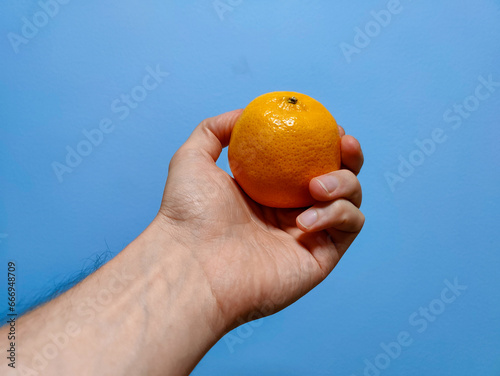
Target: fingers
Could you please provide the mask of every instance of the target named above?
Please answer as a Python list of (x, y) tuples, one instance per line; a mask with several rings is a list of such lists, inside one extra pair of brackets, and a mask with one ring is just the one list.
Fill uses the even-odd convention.
[(364, 157), (359, 143), (353, 136), (348, 135), (341, 137), (341, 153), (342, 167), (350, 170), (357, 175), (360, 171), (364, 161)]
[[(351, 233), (356, 233), (360, 231), (364, 224), (365, 218), (359, 209), (362, 199), (362, 191), (361, 186), (354, 172), (346, 169), (335, 171), (311, 179), (309, 187), (310, 192), (313, 197), (318, 203), (298, 216), (296, 220), (297, 225), (302, 231), (311, 232), (326, 230), (330, 231), (333, 230)], [(358, 147), (360, 152), (359, 144), (353, 137), (354, 145)], [(356, 152), (356, 147), (350, 151)], [(358, 162), (363, 162), (358, 159)]]
[(345, 135), (345, 131), (343, 127), (339, 125), (338, 124), (338, 128), (340, 137), (343, 137)]
[(345, 199), (353, 203), (356, 207), (360, 207), (362, 199), (362, 192), (360, 184), (354, 173), (346, 169), (342, 169), (311, 179), (309, 187), (310, 192), (314, 199), (318, 201), (331, 201), (340, 198)]
[(297, 226), (303, 231), (308, 232), (312, 232), (324, 230), (337, 230), (350, 233), (358, 233), (364, 225), (365, 218), (361, 211), (350, 201), (343, 199), (339, 199), (332, 202), (326, 203), (320, 203), (308, 209), (297, 217)]
[(213, 161), (217, 160), (223, 148), (227, 146), (229, 142), (231, 133), (234, 125), (240, 116), (242, 111), (241, 109), (232, 111), (210, 118), (204, 120), (196, 127), (186, 142), (181, 147), (178, 152), (182, 153), (187, 150), (195, 150), (205, 152)]

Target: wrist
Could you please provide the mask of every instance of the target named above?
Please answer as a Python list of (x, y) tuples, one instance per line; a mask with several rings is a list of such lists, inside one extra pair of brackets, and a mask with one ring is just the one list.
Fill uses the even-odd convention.
[[(138, 266), (139, 278), (144, 289), (138, 287), (140, 298), (146, 306), (148, 317), (146, 330), (149, 349), (157, 349), (159, 353), (153, 354), (148, 350), (151, 359), (165, 359), (167, 369), (179, 374), (188, 373), (204, 355), (224, 334), (228, 325), (221, 314), (219, 306), (204, 272), (188, 244), (187, 237), (174, 226), (166, 224), (157, 217), (133, 243), (123, 251), (123, 257), (127, 258), (127, 264)], [(178, 359), (185, 359), (187, 364), (181, 364)]]
[(205, 308), (203, 315), (208, 321), (214, 333), (223, 335), (230, 324), (221, 311), (217, 300), (205, 271), (199, 259), (200, 253), (209, 254), (209, 250), (199, 250), (210, 245), (192, 242), (193, 234), (178, 224), (164, 222), (163, 218), (157, 216), (143, 233), (149, 248), (151, 252), (158, 255), (153, 257), (152, 263), (157, 264), (162, 272), (161, 276), (171, 289), (188, 290), (184, 294), (190, 297), (189, 305), (195, 306), (201, 304)]

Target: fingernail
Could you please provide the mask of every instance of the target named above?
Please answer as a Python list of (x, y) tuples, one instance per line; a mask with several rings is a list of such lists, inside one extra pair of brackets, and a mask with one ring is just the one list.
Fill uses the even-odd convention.
[(318, 219), (318, 214), (316, 210), (314, 209), (309, 209), (301, 214), (298, 218), (298, 221), (306, 228), (308, 228), (312, 226)]
[(318, 180), (320, 184), (328, 194), (330, 194), (337, 188), (339, 184), (338, 179), (334, 176), (330, 175), (326, 175), (322, 177), (317, 179)]

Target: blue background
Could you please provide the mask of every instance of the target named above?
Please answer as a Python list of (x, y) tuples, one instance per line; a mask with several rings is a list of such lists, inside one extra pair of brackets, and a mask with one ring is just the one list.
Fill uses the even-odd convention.
[[(202, 119), (244, 106), (256, 96), (270, 91), (291, 90), (305, 93), (321, 101), (350, 133), (361, 141), (366, 161), (360, 177), (364, 192), (365, 228), (333, 273), (320, 286), (286, 310), (232, 332), (209, 352), (192, 374), (197, 375), (350, 375), (377, 374), (365, 369), (383, 350), (380, 344), (396, 341), (399, 333), (406, 330), (413, 342), (387, 364), (379, 357), (382, 375), (500, 375), (500, 351), (499, 152), (500, 86), (480, 89), (482, 100), (473, 99), (481, 77), (500, 83), (500, 4), (499, 0), (451, 1), (438, 2), (401, 0), (399, 9), (383, 27), (375, 25), (373, 12), (387, 9), (387, 1), (268, 1), (214, 0), (174, 1), (68, 2), (50, 19), (38, 14), (39, 31), (16, 49), (9, 40), (9, 32), (22, 35), (23, 17), (31, 21), (42, 8), (36, 1), (4, 1), (0, 15), (0, 243), (3, 258), (16, 261), (22, 309), (33, 305), (37, 298), (82, 270), (97, 255), (108, 249), (114, 256), (146, 227), (158, 210), (170, 158)], [(102, 118), (112, 119), (114, 128), (71, 173), (64, 173), (60, 183), (53, 169), (53, 162), (65, 163), (67, 145), (74, 149), (85, 137), (81, 131), (97, 128)], [(112, 111), (111, 103), (142, 83), (148, 67), (157, 68), (170, 74), (124, 119)], [(410, 323), (412, 313), (431, 305), (441, 312), (434, 321), (427, 320), (425, 330)], [(468, 287), (451, 303), (439, 303), (442, 289), (455, 281)], [(441, 128), (445, 139), (424, 156), (414, 141), (428, 139)], [(387, 182), (388, 173), (397, 174), (402, 158), (418, 164), (392, 185)], [(446, 112), (465, 102), (469, 109), (452, 122), (444, 119)], [(368, 42), (354, 36), (367, 28), (371, 35)], [(342, 49), (345, 43), (359, 49), (348, 57)], [(228, 171), (226, 153), (217, 164)]]

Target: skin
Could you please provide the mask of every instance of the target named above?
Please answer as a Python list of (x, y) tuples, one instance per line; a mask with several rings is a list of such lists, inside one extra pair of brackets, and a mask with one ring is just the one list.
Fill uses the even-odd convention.
[[(228, 331), (241, 324), (276, 312), (291, 304), (312, 289), (330, 273), (362, 228), (365, 219), (359, 208), (362, 196), (360, 184), (356, 177), (364, 161), (359, 142), (340, 128), (343, 169), (312, 179), (309, 190), (318, 203), (309, 209), (275, 209), (261, 206), (247, 197), (232, 178), (215, 164), (223, 147), (227, 146), (233, 125), (242, 111), (237, 110), (204, 120), (175, 154), (170, 163), (168, 177), (159, 213), (146, 230), (113, 259), (79, 284), (59, 297), (19, 319), (17, 348), (18, 364), (34, 375), (88, 375), (105, 374), (128, 375), (187, 375), (214, 344)], [(315, 211), (316, 223), (307, 228), (301, 215), (305, 210)], [(324, 189), (330, 185), (332, 178), (337, 180), (337, 188), (329, 193)], [(7, 326), (1, 329), (0, 338), (7, 338)]]

